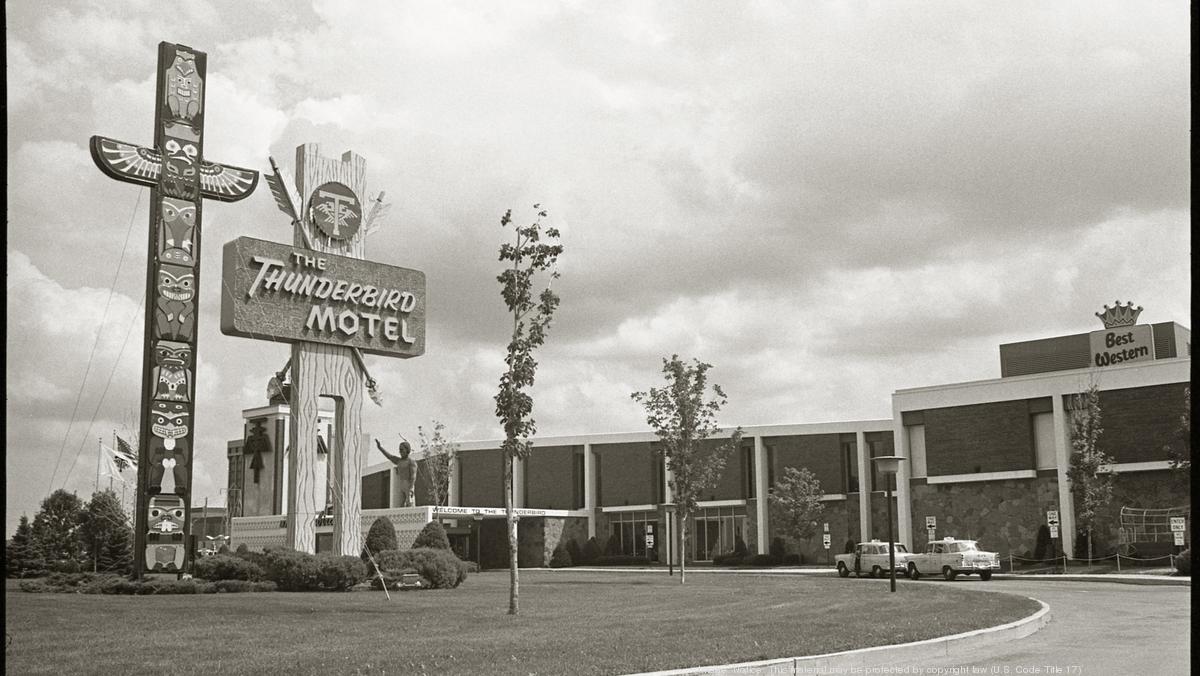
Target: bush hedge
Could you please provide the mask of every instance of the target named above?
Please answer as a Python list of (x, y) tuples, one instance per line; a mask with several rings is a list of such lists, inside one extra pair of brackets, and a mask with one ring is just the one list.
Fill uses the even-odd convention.
[(407, 550), (385, 552), (376, 558), (376, 562), (387, 578), (388, 573), (398, 573), (408, 569), (416, 572), (431, 588), (446, 589), (458, 587), (466, 578), (468, 573), (468, 565), (460, 560), (449, 549), (431, 548), (427, 547)]
[(550, 563), (550, 568), (558, 568), (571, 567), (573, 563), (572, 557), (565, 544), (560, 542), (553, 551)]
[(450, 551), (450, 544), (444, 528), (440, 522), (436, 521), (431, 521), (425, 525), (414, 541), (411, 549), (430, 548)]
[(314, 555), (287, 549), (271, 550), (265, 554), (266, 563), (264, 570), (266, 577), (277, 585), (278, 589), (284, 591), (344, 591), (367, 579), (367, 568), (358, 557), (327, 554)]
[(205, 557), (195, 561), (193, 571), (194, 577), (211, 581), (226, 580), (259, 581), (264, 579), (264, 572), (261, 566), (254, 562), (242, 557), (229, 555), (218, 554), (210, 557)]
[(647, 565), (649, 562), (645, 556), (631, 555), (607, 555), (597, 557), (592, 563), (592, 565), (606, 566), (611, 565), (615, 566), (620, 565)]
[(367, 552), (369, 551), (371, 555), (378, 555), (380, 552), (399, 549), (394, 526), (387, 517), (379, 517), (371, 525), (364, 542), (364, 550), (361, 557), (365, 561), (369, 560)]
[(583, 555), (582, 550), (577, 541), (574, 538), (567, 540), (566, 545), (567, 553), (569, 554), (572, 565), (579, 565), (583, 560)]
[(1191, 556), (1189, 547), (1173, 557), (1172, 560), (1174, 566), (1180, 575), (1185, 575), (1190, 577)]
[(585, 543), (582, 549), (582, 555), (580, 561), (585, 564), (592, 564), (602, 555), (602, 551), (595, 537), (590, 537)]
[(272, 582), (254, 582), (242, 580), (221, 580), (213, 582), (197, 579), (172, 579), (148, 578), (141, 581), (133, 580), (119, 574), (57, 573), (40, 580), (24, 580), (19, 584), (22, 591), (34, 593), (65, 593), (119, 595), (194, 594), (276, 591), (276, 585)]

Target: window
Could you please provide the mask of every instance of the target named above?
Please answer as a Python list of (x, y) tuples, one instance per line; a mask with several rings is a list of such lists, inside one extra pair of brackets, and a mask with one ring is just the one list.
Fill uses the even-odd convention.
[(742, 467), (744, 480), (743, 485), (743, 498), (748, 499), (752, 499), (756, 497), (755, 457), (755, 450), (753, 444), (743, 447)]
[(1033, 442), (1035, 453), (1035, 469), (1053, 469), (1057, 467), (1053, 418), (1053, 413), (1036, 413), (1031, 416), (1031, 424), (1033, 436)]
[(841, 442), (843, 461), (843, 474), (846, 478), (844, 492), (849, 493), (854, 493), (859, 492), (859, 473), (856, 442), (851, 440)]
[(733, 507), (707, 508), (699, 509), (693, 519), (692, 558), (697, 561), (710, 561), (716, 555), (734, 551), (737, 540), (744, 538), (744, 528), (746, 516), (744, 506)]
[[(649, 511), (609, 513), (611, 537), (618, 539), (620, 551), (623, 555), (642, 556), (652, 559), (657, 559), (658, 555), (657, 548), (658, 538), (662, 537), (657, 526), (657, 513)], [(646, 550), (646, 534), (649, 530), (656, 535), (656, 547)]]
[(921, 425), (914, 425), (905, 427), (905, 432), (908, 436), (909, 451), (909, 455), (911, 459), (911, 469), (913, 477), (927, 477), (927, 468), (925, 442), (925, 429), (923, 424)]

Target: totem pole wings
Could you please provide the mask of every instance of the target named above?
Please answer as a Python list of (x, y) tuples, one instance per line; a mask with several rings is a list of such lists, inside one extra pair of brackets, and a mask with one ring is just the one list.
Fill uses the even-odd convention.
[[(128, 182), (149, 186), (157, 185), (162, 174), (164, 165), (163, 155), (155, 149), (143, 147), (101, 136), (93, 136), (90, 145), (92, 157), (101, 170), (112, 178)], [(259, 172), (233, 166), (202, 161), (199, 164), (200, 187), (201, 195), (207, 198), (230, 202), (237, 201), (250, 194), (256, 186)]]

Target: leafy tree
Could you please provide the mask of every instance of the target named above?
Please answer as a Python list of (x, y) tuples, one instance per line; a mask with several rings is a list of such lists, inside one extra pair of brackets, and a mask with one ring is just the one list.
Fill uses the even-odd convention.
[(44, 560), (51, 566), (77, 564), (84, 559), (84, 553), (81, 532), (83, 517), (83, 504), (77, 496), (63, 489), (58, 489), (42, 501), (40, 510), (35, 516), (32, 526), (32, 538)]
[[(506, 355), (506, 370), (501, 379), (496, 401), (496, 413), (505, 431), (505, 440), (502, 447), (504, 459), (504, 491), (509, 540), (510, 576), (509, 614), (519, 614), (519, 598), (517, 523), (513, 502), (513, 459), (529, 457), (533, 444), (527, 439), (536, 433), (536, 425), (532, 417), (533, 399), (525, 390), (533, 385), (538, 364), (533, 357), (534, 350), (544, 344), (546, 333), (561, 299), (550, 289), (550, 282), (559, 277), (556, 267), (557, 258), (564, 249), (558, 242), (559, 231), (551, 226), (542, 231), (542, 220), (548, 213), (535, 203), (537, 218), (531, 225), (515, 227), (515, 244), (501, 244), (498, 260), (511, 262), (511, 267), (497, 277), (502, 287), (501, 295), (512, 317), (512, 332)], [(549, 271), (550, 280), (535, 301), (533, 289), (535, 275)], [(507, 210), (501, 220), (502, 229), (512, 223), (511, 210)]]
[(1112, 500), (1114, 479), (1111, 473), (1101, 473), (1102, 469), (1112, 464), (1112, 460), (1099, 446), (1099, 438), (1102, 434), (1101, 415), (1098, 386), (1093, 382), (1086, 391), (1072, 396), (1072, 408), (1070, 422), (1070, 439), (1072, 450), (1068, 474), (1072, 492), (1076, 499), (1076, 518), (1079, 526), (1086, 531), (1087, 543), (1087, 559), (1093, 559), (1093, 532), (1098, 522), (1101, 510)]
[(782, 476), (775, 484), (773, 493), (769, 497), (770, 504), (777, 509), (779, 531), (798, 541), (810, 539), (818, 531), (818, 524), (824, 512), (824, 506), (821, 500), (823, 493), (820, 483), (815, 474), (805, 467), (785, 467)]
[(448, 506), (451, 474), (454, 460), (458, 451), (458, 444), (447, 440), (444, 435), (445, 425), (434, 419), (433, 433), (427, 437), (424, 429), (418, 425), (418, 441), (423, 454), (423, 461), (419, 464), (426, 476), (435, 506)]
[(93, 494), (92, 499), (85, 506), (81, 524), (80, 535), (93, 572), (125, 572), (131, 569), (133, 564), (133, 530), (128, 516), (122, 506), (120, 498), (111, 488)]
[(13, 536), (6, 546), (6, 557), (5, 561), (6, 577), (23, 577), (27, 571), (36, 571), (45, 569), (45, 562), (41, 559), (37, 544), (34, 540), (32, 527), (27, 516), (22, 514), (17, 528)]
[[(731, 451), (739, 445), (742, 435), (740, 426), (723, 445), (703, 442), (720, 431), (716, 423), (716, 414), (727, 400), (719, 384), (712, 384), (713, 398), (705, 400), (708, 390), (707, 373), (712, 365), (693, 359), (690, 365), (686, 364), (675, 354), (669, 359), (663, 359), (663, 371), (668, 386), (632, 393), (631, 397), (646, 409), (648, 425), (654, 429), (661, 443), (658, 447), (658, 455), (665, 458), (671, 477), (669, 482), (676, 505), (675, 514), (678, 552), (686, 552), (687, 534), (684, 527), (697, 507), (698, 497), (719, 480)], [(685, 583), (684, 557), (680, 558), (680, 583)]]
[(1177, 443), (1167, 445), (1166, 449), (1173, 476), (1179, 488), (1186, 490), (1191, 486), (1190, 474), (1191, 458), (1190, 413), (1190, 386), (1184, 389), (1184, 404), (1177, 430)]

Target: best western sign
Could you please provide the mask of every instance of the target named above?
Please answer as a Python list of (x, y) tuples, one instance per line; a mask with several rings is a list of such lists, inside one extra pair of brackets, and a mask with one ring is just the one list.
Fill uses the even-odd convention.
[(221, 331), (227, 335), (291, 342), (312, 342), (359, 348), (364, 352), (401, 357), (421, 356), (425, 347), (425, 277), (423, 272), (244, 237), (224, 245)]
[(1154, 347), (1152, 327), (1148, 325), (1132, 325), (1098, 331), (1089, 333), (1091, 361), (1093, 367), (1102, 367), (1141, 361), (1152, 361), (1154, 357)]

